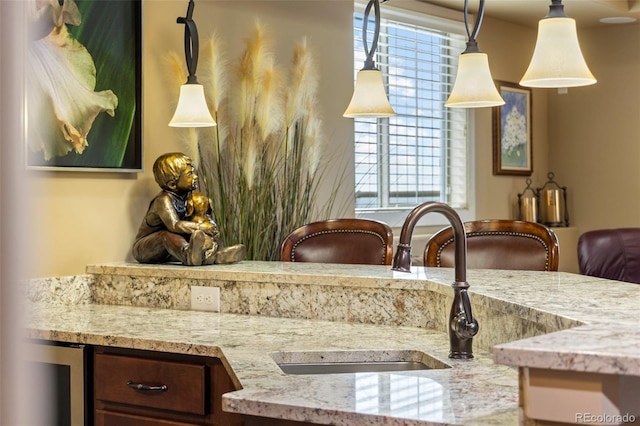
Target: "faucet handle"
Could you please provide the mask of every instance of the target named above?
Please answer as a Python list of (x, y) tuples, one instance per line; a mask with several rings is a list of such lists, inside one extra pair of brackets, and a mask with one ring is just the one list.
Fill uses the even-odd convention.
[(464, 312), (460, 312), (453, 320), (452, 327), (459, 338), (465, 339), (469, 339), (473, 337), (478, 333), (479, 329), (479, 325), (477, 320), (473, 319), (470, 321), (468, 321)]
[(410, 272), (412, 260), (412, 256), (411, 251), (412, 249), (410, 244), (404, 243), (399, 243), (397, 247), (396, 253), (394, 257), (392, 266), (392, 270), (403, 272)]
[(454, 283), (453, 287), (459, 297), (459, 303), (457, 311), (451, 320), (451, 327), (458, 337), (464, 339), (470, 339), (478, 333), (479, 329), (478, 321), (473, 318), (470, 300), (467, 289), (470, 286), (466, 283)]

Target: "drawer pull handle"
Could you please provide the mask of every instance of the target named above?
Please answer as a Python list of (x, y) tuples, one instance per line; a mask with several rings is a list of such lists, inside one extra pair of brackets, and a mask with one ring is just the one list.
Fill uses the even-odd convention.
[(167, 391), (167, 388), (168, 389), (166, 385), (156, 386), (151, 386), (140, 383), (135, 383), (131, 381), (128, 381), (127, 384), (128, 387), (141, 391)]

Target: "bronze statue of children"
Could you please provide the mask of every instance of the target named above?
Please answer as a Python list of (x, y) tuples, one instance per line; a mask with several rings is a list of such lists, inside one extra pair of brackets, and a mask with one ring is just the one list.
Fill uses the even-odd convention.
[(227, 248), (222, 256), (217, 255), (220, 250), (210, 244), (218, 238), (218, 228), (212, 220), (200, 222), (190, 220), (187, 216), (187, 201), (190, 195), (197, 187), (198, 178), (191, 159), (183, 153), (166, 153), (157, 158), (153, 166), (154, 179), (162, 190), (150, 203), (134, 242), (132, 252), (135, 259), (142, 263), (161, 263), (177, 261), (190, 266), (209, 265), (215, 263), (232, 263), (243, 259), (246, 253), (245, 247), (241, 244)]

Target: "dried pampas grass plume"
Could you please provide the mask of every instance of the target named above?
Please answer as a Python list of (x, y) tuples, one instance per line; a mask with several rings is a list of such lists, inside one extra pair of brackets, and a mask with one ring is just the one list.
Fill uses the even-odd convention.
[(255, 114), (255, 100), (259, 95), (264, 74), (275, 67), (275, 57), (273, 51), (271, 39), (268, 38), (264, 27), (258, 19), (252, 38), (245, 39), (245, 50), (241, 59), (238, 70), (239, 84), (239, 92), (235, 109), (239, 122), (241, 126), (251, 125), (250, 121)]
[(256, 123), (260, 131), (260, 138), (264, 144), (269, 137), (278, 131), (281, 127), (283, 120), (282, 95), (282, 87), (283, 83), (280, 71), (274, 67), (265, 71), (261, 79), (261, 84), (258, 90), (256, 100)]
[(243, 68), (247, 67), (248, 76), (252, 82), (254, 91), (258, 89), (261, 78), (265, 71), (274, 67), (275, 61), (275, 56), (273, 52), (273, 42), (269, 35), (267, 30), (260, 20), (256, 20), (254, 33), (252, 37), (246, 40), (246, 48), (242, 63)]
[(202, 72), (200, 78), (205, 90), (205, 92), (212, 115), (218, 126), (210, 128), (209, 137), (213, 138), (215, 147), (212, 152), (217, 158), (224, 149), (223, 145), (227, 138), (229, 129), (229, 125), (222, 112), (223, 106), (228, 95), (229, 80), (227, 76), (228, 60), (223, 48), (223, 44), (220, 40), (218, 36), (214, 33), (207, 39), (201, 52), (202, 63), (201, 68)]
[(170, 51), (166, 59), (167, 79), (172, 83), (168, 85), (169, 87), (169, 96), (173, 103), (173, 109), (177, 106), (180, 88), (187, 80), (187, 70), (183, 60), (178, 55), (175, 51)]
[(203, 71), (200, 76), (201, 82), (205, 88), (211, 109), (217, 113), (220, 109), (222, 102), (226, 95), (228, 85), (225, 71), (227, 67), (228, 61), (222, 48), (222, 44), (215, 33), (207, 39), (202, 50), (202, 63), (201, 68)]
[(245, 160), (244, 167), (243, 166), (244, 175), (247, 185), (248, 189), (253, 189), (254, 185), (254, 178), (256, 170), (256, 165), (258, 156), (256, 144), (254, 143), (249, 143), (246, 152), (244, 156)]
[(318, 86), (318, 76), (313, 57), (308, 46), (308, 42), (305, 37), (301, 42), (297, 43), (294, 49), (290, 79), (290, 88), (287, 93), (286, 104), (286, 123), (293, 123), (310, 107), (314, 107), (316, 93)]
[(319, 166), (321, 157), (322, 123), (318, 118), (310, 118), (305, 129), (305, 136), (307, 140), (307, 159), (308, 175), (312, 177), (315, 176)]

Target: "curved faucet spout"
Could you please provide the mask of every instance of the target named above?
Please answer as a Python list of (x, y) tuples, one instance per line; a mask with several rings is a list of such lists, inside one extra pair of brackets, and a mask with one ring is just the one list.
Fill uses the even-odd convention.
[(406, 218), (402, 228), (399, 240), (398, 249), (394, 258), (392, 269), (409, 273), (411, 265), (411, 240), (416, 223), (426, 214), (430, 212), (437, 212), (443, 214), (450, 223), (453, 229), (455, 242), (454, 251), (455, 260), (454, 269), (455, 281), (459, 283), (466, 283), (466, 235), (463, 223), (456, 211), (447, 204), (435, 202), (426, 202), (415, 207)]
[(415, 226), (421, 217), (430, 212), (437, 212), (443, 214), (450, 223), (454, 234), (454, 269), (455, 281), (452, 285), (454, 292), (454, 298), (449, 317), (450, 357), (461, 359), (473, 358), (472, 349), (472, 338), (479, 330), (478, 322), (472, 316), (471, 304), (467, 290), (470, 286), (466, 281), (466, 253), (467, 249), (465, 228), (463, 223), (456, 211), (451, 207), (445, 204), (436, 202), (427, 202), (419, 205), (412, 210), (406, 218), (402, 228), (396, 253), (393, 261), (392, 270), (404, 272), (410, 272), (411, 264), (411, 240)]

